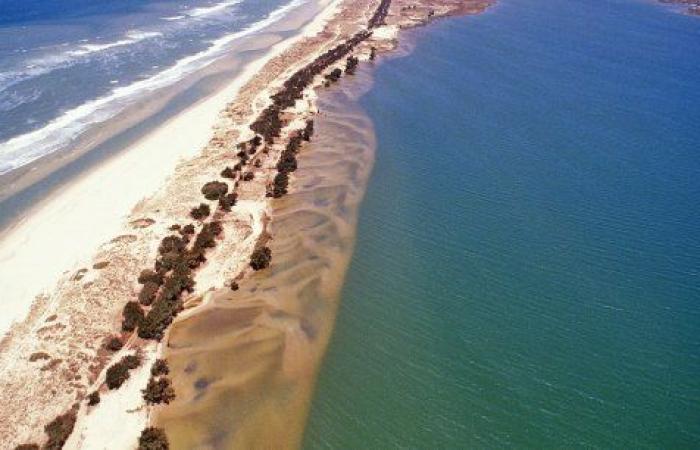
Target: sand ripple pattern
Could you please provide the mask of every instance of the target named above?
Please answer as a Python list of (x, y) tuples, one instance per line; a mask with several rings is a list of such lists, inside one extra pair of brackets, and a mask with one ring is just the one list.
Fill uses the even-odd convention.
[(226, 289), (215, 293), (197, 312), (176, 321), (170, 332), (166, 354), (173, 372), (177, 400), (157, 413), (155, 423), (165, 427), (174, 449), (299, 448), (317, 371), (331, 334), (345, 272), (353, 249), (358, 205), (362, 198), (373, 161), (375, 144), (372, 125), (354, 101), (369, 85), (368, 75), (361, 72), (325, 93), (319, 101), (320, 114), (316, 119), (316, 137), (299, 155), (299, 168), (292, 178), (290, 194), (272, 203), (271, 244), (273, 260), (270, 268), (243, 280), (237, 293)]

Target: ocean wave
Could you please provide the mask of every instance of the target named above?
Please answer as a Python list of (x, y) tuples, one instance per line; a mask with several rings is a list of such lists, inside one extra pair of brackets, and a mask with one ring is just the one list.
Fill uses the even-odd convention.
[(149, 38), (158, 37), (162, 36), (162, 33), (158, 32), (151, 32), (131, 31), (126, 34), (126, 39), (125, 39), (103, 44), (84, 44), (78, 49), (67, 52), (67, 55), (74, 56), (81, 56), (117, 47), (133, 44)]
[(259, 31), (275, 23), (291, 10), (299, 6), (309, 0), (292, 0), (263, 19), (242, 30), (215, 40), (208, 49), (181, 59), (172, 66), (149, 78), (135, 82), (127, 86), (114, 88), (109, 94), (83, 104), (64, 113), (41, 128), (10, 139), (0, 144), (0, 175), (7, 173), (61, 149), (91, 126), (113, 117), (128, 105), (130, 100), (143, 94), (170, 85), (188, 75), (205, 67), (222, 56), (228, 46), (231, 42)]
[(193, 17), (200, 17), (210, 15), (221, 11), (238, 4), (242, 2), (242, 0), (228, 0), (212, 5), (213, 6), (195, 8), (191, 10), (186, 12), (188, 16)]
[[(136, 30), (131, 30), (125, 34), (124, 38), (116, 41), (104, 43), (84, 43), (73, 49), (63, 51), (57, 54), (51, 54), (41, 57), (32, 59), (25, 61), (22, 69), (5, 72), (0, 75), (0, 93), (12, 86), (28, 79), (49, 73), (55, 70), (67, 67), (81, 60), (83, 57), (117, 47), (122, 47), (137, 43), (147, 39), (162, 36), (161, 32), (151, 32)], [(62, 48), (68, 45), (62, 44)], [(85, 39), (80, 42), (87, 42)]]

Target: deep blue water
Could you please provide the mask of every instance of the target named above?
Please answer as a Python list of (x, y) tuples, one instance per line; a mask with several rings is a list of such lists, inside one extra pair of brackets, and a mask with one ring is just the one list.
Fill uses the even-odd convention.
[(381, 61), (376, 71), (376, 83), (361, 102), (377, 127), (378, 145), (376, 164), (360, 214), (357, 245), (347, 280), (334, 335), (318, 384), (305, 439), (305, 448), (648, 448), (687, 449), (700, 447), (700, 78), (700, 21), (652, 2), (629, 0), (503, 0), (495, 9), (479, 17), (448, 19), (408, 34), (418, 45), (408, 57)]
[(86, 131), (107, 120), (125, 108), (201, 69), (224, 55), (237, 36), (247, 34), (278, 17), (284, 5), (304, 3), (309, 0), (193, 0), (188, 2), (131, 0), (107, 1), (68, 0), (54, 1), (44, 0), (14, 1), (0, 0), (0, 175), (25, 165), (42, 156), (67, 148)]

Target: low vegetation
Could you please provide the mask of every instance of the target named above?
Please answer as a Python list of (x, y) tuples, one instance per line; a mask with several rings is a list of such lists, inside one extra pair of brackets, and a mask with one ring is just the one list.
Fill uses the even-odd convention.
[(138, 296), (138, 300), (140, 304), (146, 306), (150, 306), (155, 298), (160, 286), (153, 282), (146, 282), (143, 286)]
[(202, 203), (197, 207), (193, 208), (190, 212), (190, 215), (193, 219), (198, 220), (202, 220), (209, 216), (210, 212), (210, 206), (204, 203)]
[(119, 388), (130, 376), (129, 371), (138, 367), (140, 363), (140, 358), (134, 355), (130, 355), (124, 357), (119, 361), (108, 368), (106, 374), (106, 383), (109, 389), (113, 390)]
[(147, 427), (142, 432), (139, 438), (138, 445), (138, 450), (168, 450), (169, 448), (167, 437), (163, 429), (154, 427)]
[(175, 392), (172, 386), (171, 380), (165, 376), (161, 376), (159, 377), (152, 377), (150, 378), (146, 388), (142, 391), (144, 399), (147, 404), (169, 404), (175, 397)]
[(155, 377), (156, 376), (165, 375), (169, 374), (169, 366), (166, 359), (157, 359), (152, 366), (151, 371), (151, 375)]
[(134, 331), (141, 323), (144, 318), (144, 313), (142, 308), (140, 304), (134, 301), (130, 301), (124, 306), (123, 311), (122, 330), (128, 332)]
[(92, 406), (96, 405), (100, 403), (100, 395), (98, 391), (93, 391), (88, 397), (88, 405)]
[(48, 440), (44, 447), (45, 450), (59, 450), (63, 448), (63, 446), (72, 432), (77, 418), (75, 409), (71, 409), (71, 410), (57, 417), (43, 428), (48, 436)]
[(250, 265), (255, 271), (261, 270), (266, 268), (270, 265), (272, 253), (270, 248), (266, 246), (256, 248), (251, 257)]
[(123, 346), (123, 344), (120, 338), (116, 336), (111, 336), (113, 337), (108, 338), (105, 344), (105, 348), (108, 350), (115, 352), (120, 350)]
[(209, 200), (217, 200), (228, 192), (228, 187), (227, 183), (218, 181), (213, 181), (205, 183), (201, 190), (201, 191), (205, 198)]

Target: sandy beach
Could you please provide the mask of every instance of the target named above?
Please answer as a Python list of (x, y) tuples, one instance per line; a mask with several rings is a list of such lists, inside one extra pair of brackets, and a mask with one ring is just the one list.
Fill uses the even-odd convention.
[[(290, 76), (367, 28), (378, 7), (390, 4), (376, 0), (325, 0), (319, 4), (319, 13), (308, 23), (297, 15), (273, 24), (266, 31), (270, 49), (215, 95), (193, 105), (123, 151), (47, 196), (0, 236), (0, 269), (4, 299), (0, 312), (0, 363), (3, 388), (0, 400), (17, 406), (3, 413), (0, 426), (4, 449), (28, 442), (43, 443), (45, 424), (72, 408), (78, 420), (64, 448), (132, 448), (157, 408), (145, 406), (140, 395), (149, 377), (150, 366), (170, 340), (167, 333), (160, 344), (120, 331), (123, 306), (138, 295), (139, 286), (136, 280), (142, 269), (153, 267), (161, 239), (173, 232), (171, 226), (191, 223), (190, 210), (202, 201), (201, 185), (218, 178), (221, 170), (236, 163), (237, 144), (254, 138), (250, 125), (269, 104), (271, 95), (279, 91)], [(283, 111), (284, 124), (280, 138), (263, 144), (262, 150), (250, 156), (250, 179), (236, 179), (237, 201), (231, 212), (217, 210), (212, 216), (223, 228), (205, 262), (192, 274), (197, 285), (183, 299), (185, 310), (177, 317), (180, 322), (211, 302), (215, 293), (251, 275), (250, 256), (265, 241), (274, 238), (267, 226), (273, 199), (266, 195), (277, 172), (277, 162), (291, 137), (317, 113), (316, 99), (328, 79), (317, 75), (296, 103)], [(395, 47), (400, 28), (424, 24), (433, 17), (452, 14), (475, 14), (490, 6), (490, 1), (423, 1), (416, 4), (395, 0), (371, 37), (363, 38), (351, 52), (362, 61)], [(141, 354), (141, 364), (119, 390), (110, 391), (103, 387), (106, 367), (126, 354)], [(114, 354), (104, 348), (105, 340), (119, 334), (126, 345)], [(87, 407), (85, 397), (98, 389), (103, 397), (99, 405)], [(345, 57), (324, 68), (323, 75), (346, 67)], [(279, 41), (274, 38), (275, 30), (296, 30), (295, 36)], [(315, 371), (324, 353), (320, 351), (309, 365)], [(296, 434), (300, 434), (305, 419), (301, 416)]]

